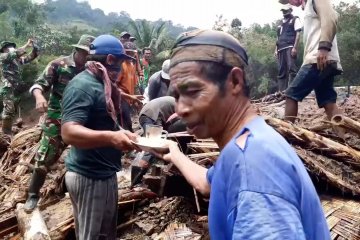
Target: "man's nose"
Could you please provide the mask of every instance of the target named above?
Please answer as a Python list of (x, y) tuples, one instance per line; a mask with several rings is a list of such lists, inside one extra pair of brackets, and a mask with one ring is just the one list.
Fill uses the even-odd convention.
[(185, 98), (180, 97), (178, 100), (178, 101), (176, 105), (176, 112), (179, 116), (183, 118), (184, 117), (185, 117), (189, 114), (190, 110), (190, 106), (189, 105), (184, 99)]

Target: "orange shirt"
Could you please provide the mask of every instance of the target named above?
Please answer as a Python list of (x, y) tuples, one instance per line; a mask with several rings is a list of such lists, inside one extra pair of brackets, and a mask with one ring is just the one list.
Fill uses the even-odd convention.
[(118, 86), (121, 90), (122, 91), (128, 94), (133, 95), (135, 94), (135, 88), (138, 80), (136, 74), (136, 65), (134, 64), (130, 61), (126, 61), (122, 63), (122, 66), (121, 70), (117, 83)]

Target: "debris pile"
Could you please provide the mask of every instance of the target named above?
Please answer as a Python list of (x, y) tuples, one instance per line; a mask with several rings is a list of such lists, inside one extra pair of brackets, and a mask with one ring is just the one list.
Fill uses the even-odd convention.
[[(360, 117), (360, 88), (351, 88), (352, 94), (346, 98), (346, 89), (338, 89), (341, 107), (345, 112), (345, 116), (338, 116), (332, 119), (326, 119), (324, 111), (318, 109), (314, 96), (307, 97), (299, 106), (299, 115), (296, 125), (283, 121), (285, 98), (284, 94), (278, 93), (253, 101), (259, 112), (271, 126), (287, 139), (297, 152), (312, 176), (325, 180), (328, 184), (353, 199), (340, 198), (329, 192), (320, 198), (334, 239), (360, 239), (360, 202), (356, 200), (360, 192), (360, 141), (359, 137), (360, 125), (357, 121)], [(118, 174), (119, 194), (118, 207), (119, 211), (118, 236), (122, 239), (209, 239), (207, 225), (207, 207), (208, 199), (204, 199), (192, 189), (174, 166), (160, 162), (159, 164), (154, 164), (142, 180), (142, 184), (131, 187), (130, 169), (126, 168)], [(19, 132), (11, 141), (6, 136), (0, 135), (0, 152), (2, 156), (0, 160), (0, 239), (20, 239), (26, 232), (27, 227), (21, 222), (28, 217), (21, 213), (21, 203), (25, 202), (28, 183), (33, 167), (33, 158), (38, 147), (41, 131), (38, 126)], [(63, 193), (63, 177), (65, 172), (63, 160), (66, 154), (66, 150), (54, 168), (48, 175), (41, 193), (38, 214), (45, 224), (43, 239), (67, 239), (74, 235), (74, 221), (69, 197)], [(216, 160), (220, 152), (218, 146), (210, 139), (195, 139), (183, 132), (172, 136), (180, 141), (186, 138), (188, 142), (186, 153), (190, 159), (205, 167), (210, 167)], [(340, 138), (334, 130), (338, 127), (343, 127), (348, 131), (344, 138)], [(132, 159), (123, 159), (125, 163)]]

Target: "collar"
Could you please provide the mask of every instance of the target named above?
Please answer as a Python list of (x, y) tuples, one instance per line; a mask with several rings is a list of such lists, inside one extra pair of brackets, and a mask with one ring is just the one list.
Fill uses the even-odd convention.
[(249, 131), (250, 133), (249, 135), (255, 134), (259, 126), (259, 124), (263, 123), (266, 121), (260, 116), (256, 116), (253, 120), (246, 124), (238, 133), (235, 137), (235, 139), (236, 139), (244, 133), (244, 132)]

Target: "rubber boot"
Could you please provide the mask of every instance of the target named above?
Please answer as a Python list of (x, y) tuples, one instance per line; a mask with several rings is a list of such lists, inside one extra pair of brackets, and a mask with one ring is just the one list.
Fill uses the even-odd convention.
[(40, 197), (40, 190), (43, 185), (45, 181), (46, 176), (46, 172), (40, 168), (36, 168), (33, 173), (32, 176), (29, 187), (28, 197), (26, 202), (24, 206), (24, 211), (27, 213), (31, 213), (36, 207)]
[(12, 119), (3, 119), (2, 122), (2, 132), (7, 135), (10, 135), (11, 137), (12, 133)]

